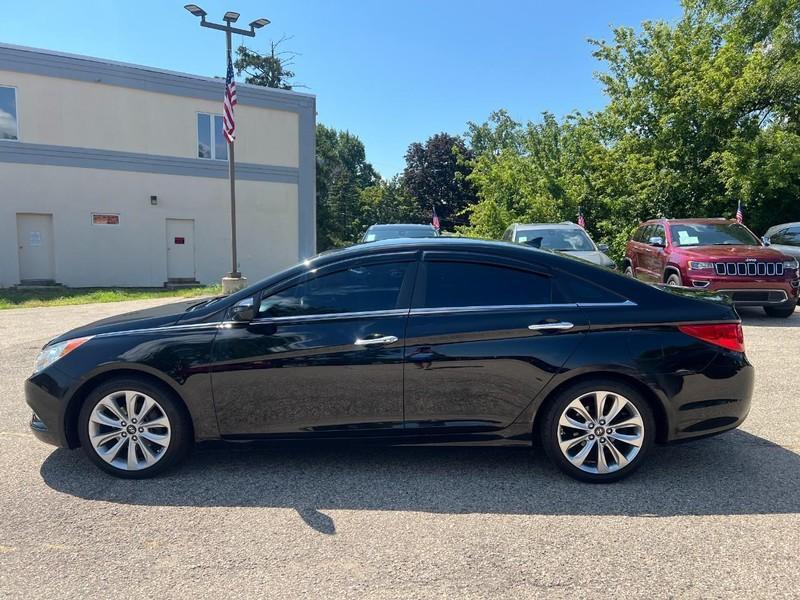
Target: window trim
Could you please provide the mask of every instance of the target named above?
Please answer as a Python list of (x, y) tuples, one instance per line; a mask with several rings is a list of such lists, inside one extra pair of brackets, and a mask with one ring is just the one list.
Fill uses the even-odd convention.
[[(199, 160), (214, 160), (224, 162), (228, 162), (228, 157), (224, 158), (217, 158), (216, 145), (216, 132), (214, 126), (215, 118), (218, 117), (223, 118), (221, 114), (202, 111), (196, 111), (195, 128), (196, 137), (195, 154), (196, 154), (195, 158)], [(196, 153), (200, 145), (199, 126), (199, 117), (202, 115), (209, 116), (210, 124), (211, 157), (207, 158), (201, 157)]]
[(1, 139), (2, 142), (21, 142), (21, 126), (20, 107), (18, 86), (0, 84), (0, 88), (5, 88), (13, 90), (14, 94), (15, 121), (16, 127), (16, 139)]

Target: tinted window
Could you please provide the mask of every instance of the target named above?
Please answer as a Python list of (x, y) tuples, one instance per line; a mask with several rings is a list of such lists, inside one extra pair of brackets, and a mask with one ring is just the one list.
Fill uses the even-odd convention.
[(770, 238), (770, 243), (795, 246), (800, 246), (800, 227), (794, 227), (782, 230)]
[(409, 238), (418, 238), (437, 237), (438, 235), (435, 229), (431, 226), (404, 227), (400, 226), (396, 227), (392, 227), (370, 228), (364, 236), (364, 241), (367, 242), (390, 239)]
[(261, 299), (259, 317), (273, 317), (303, 315), (317, 315), (395, 309), (397, 305), (402, 284), (410, 263), (385, 263), (368, 265), (355, 266), (348, 269), (316, 277), (312, 276), (301, 283)]
[(551, 300), (551, 283), (548, 277), (516, 269), (478, 263), (430, 261), (426, 265), (423, 306), (432, 308), (445, 307), (518, 305), (533, 304), (549, 304)]
[(736, 223), (721, 222), (714, 223), (671, 224), (672, 243), (677, 246), (722, 245), (760, 245), (759, 241), (743, 226)]
[(606, 303), (625, 302), (625, 298), (586, 280), (563, 273), (559, 273), (556, 278), (556, 286), (558, 291), (558, 295), (553, 301), (567, 303)]

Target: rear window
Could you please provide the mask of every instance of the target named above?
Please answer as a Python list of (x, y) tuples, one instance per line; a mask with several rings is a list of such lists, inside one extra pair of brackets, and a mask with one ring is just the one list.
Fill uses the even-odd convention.
[(422, 303), (422, 307), (431, 308), (476, 306), (492, 306), (546, 304), (551, 303), (551, 281), (549, 277), (517, 269), (481, 263), (446, 261), (432, 261), (426, 263)]

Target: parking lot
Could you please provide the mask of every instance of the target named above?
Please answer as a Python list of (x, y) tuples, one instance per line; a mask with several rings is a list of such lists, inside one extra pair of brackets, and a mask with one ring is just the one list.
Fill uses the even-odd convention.
[(586, 485), (567, 479), (543, 458), (525, 450), (488, 448), (398, 448), (333, 446), (203, 445), (181, 469), (157, 480), (121, 481), (98, 472), (79, 451), (58, 450), (36, 441), (29, 432), (22, 388), (38, 349), (55, 334), (88, 321), (153, 304), (146, 302), (0, 311), (0, 597), (294, 597), (570, 597), (596, 595), (630, 597), (797, 597), (800, 561), (800, 313), (787, 320), (765, 319), (760, 311), (743, 311), (748, 356), (758, 371), (752, 412), (741, 430), (684, 445), (656, 448), (647, 464), (631, 478), (613, 485)]

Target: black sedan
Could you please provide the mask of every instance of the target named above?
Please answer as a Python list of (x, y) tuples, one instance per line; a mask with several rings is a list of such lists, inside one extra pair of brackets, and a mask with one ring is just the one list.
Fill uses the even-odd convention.
[(374, 439), (396, 444), (475, 444), (530, 445), (535, 439), (560, 469), (586, 481), (614, 481), (636, 470), (654, 444), (720, 433), (740, 425), (749, 410), (754, 370), (745, 357), (740, 319), (724, 298), (653, 287), (572, 258), (509, 243), (440, 238), (376, 242), (318, 256), (226, 298), (178, 303), (100, 321), (57, 337), (44, 347), (26, 384), (27, 401), (33, 410), (31, 429), (42, 441), (69, 448), (81, 447), (101, 469), (120, 477), (139, 478), (154, 475), (181, 461), (196, 440)]

